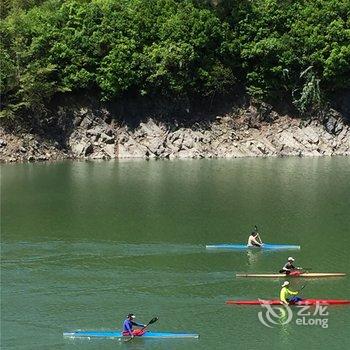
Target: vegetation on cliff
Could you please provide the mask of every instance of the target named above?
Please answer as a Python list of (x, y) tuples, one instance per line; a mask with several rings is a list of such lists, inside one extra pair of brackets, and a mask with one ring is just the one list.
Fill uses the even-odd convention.
[(315, 110), (333, 94), (350, 87), (350, 0), (188, 0), (2, 0), (2, 11), (0, 52), (1, 66), (1, 113), (5, 116), (14, 116), (29, 109), (37, 113), (44, 112), (50, 100), (59, 93), (93, 92), (104, 101), (113, 101), (127, 94), (135, 96), (159, 96), (171, 98), (195, 98), (199, 96), (206, 96), (211, 99), (241, 88), (254, 99), (270, 101), (291, 101), (302, 113)]

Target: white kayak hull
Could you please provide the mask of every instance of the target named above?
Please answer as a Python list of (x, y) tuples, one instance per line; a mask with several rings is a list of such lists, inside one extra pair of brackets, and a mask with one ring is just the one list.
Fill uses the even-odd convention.
[(236, 277), (241, 278), (239, 277), (254, 278), (284, 278), (288, 277), (299, 278), (310, 278), (331, 277), (337, 277), (346, 276), (346, 273), (302, 273), (298, 275), (288, 275), (281, 273), (271, 274), (273, 273), (255, 273), (257, 274), (251, 273), (245, 273), (247, 274), (241, 273), (236, 273)]

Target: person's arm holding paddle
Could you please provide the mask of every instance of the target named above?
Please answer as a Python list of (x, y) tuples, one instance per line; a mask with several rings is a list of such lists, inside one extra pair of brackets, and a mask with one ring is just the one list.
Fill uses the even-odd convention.
[(258, 233), (254, 231), (253, 231), (249, 237), (248, 240), (248, 244), (247, 242), (248, 247), (261, 247), (262, 245), (258, 239), (257, 241), (257, 237)]
[(296, 297), (296, 296), (305, 286), (305, 285), (298, 291), (293, 291), (288, 288), (289, 284), (290, 284), (289, 281), (285, 281), (282, 285), (282, 288), (280, 292), (280, 302), (285, 305), (294, 304), (297, 302), (303, 300), (299, 297)]
[(257, 239), (258, 239), (260, 244), (263, 245), (263, 242), (262, 241), (259, 233), (257, 233)]
[(281, 273), (285, 273), (287, 275), (291, 274), (292, 272), (296, 270), (295, 265), (294, 267), (293, 262), (296, 260), (292, 257), (289, 257), (286, 263), (285, 264), (279, 272)]
[(159, 317), (156, 317), (152, 318), (146, 325), (142, 326), (144, 327), (140, 330), (143, 331), (150, 325), (158, 321)]
[(134, 321), (135, 317), (135, 315), (131, 313), (127, 315), (127, 319), (123, 322), (123, 335), (125, 336), (129, 336), (132, 338), (136, 335), (141, 335), (142, 331), (143, 330), (137, 330), (133, 331), (133, 326), (143, 327), (143, 329), (147, 327), (148, 326), (144, 324), (140, 324)]
[(260, 235), (258, 231), (257, 225), (255, 225), (254, 230), (255, 233), (256, 231), (256, 238), (258, 242), (262, 245), (263, 245), (263, 243), (261, 239)]
[[(154, 317), (145, 325), (141, 325), (137, 324), (134, 322), (135, 326), (136, 325), (144, 327), (140, 329), (137, 335), (137, 336), (141, 336), (146, 332), (145, 329), (151, 324), (156, 323), (154, 322), (158, 321), (159, 317)], [(124, 341), (127, 342), (128, 342), (132, 340), (135, 336), (132, 331), (131, 336), (132, 337)]]

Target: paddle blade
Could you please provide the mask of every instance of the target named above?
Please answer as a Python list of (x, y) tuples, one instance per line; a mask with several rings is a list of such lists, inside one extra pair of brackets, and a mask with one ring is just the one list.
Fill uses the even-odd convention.
[(302, 285), (300, 289), (299, 288), (299, 292), (304, 289), (306, 285)]
[(158, 321), (159, 317), (155, 317), (149, 321), (148, 325), (152, 324)]

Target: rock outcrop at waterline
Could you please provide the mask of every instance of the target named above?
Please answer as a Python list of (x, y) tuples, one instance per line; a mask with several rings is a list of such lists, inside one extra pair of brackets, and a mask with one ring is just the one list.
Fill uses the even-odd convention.
[(45, 160), (52, 160), (68, 158), (78, 159), (153, 158), (224, 158), (270, 156), (313, 156), (336, 155), (350, 155), (350, 128), (335, 111), (330, 111), (329, 115), (322, 121), (312, 120), (307, 121), (279, 115), (273, 111), (263, 116), (254, 107), (250, 107), (238, 115), (230, 115), (218, 116), (214, 122), (203, 124), (196, 124), (191, 127), (178, 127), (157, 122), (150, 118), (134, 129), (118, 123), (106, 113), (96, 116), (88, 108), (82, 108), (75, 112), (72, 132), (67, 136), (66, 149), (60, 149), (56, 143), (41, 139), (37, 136), (28, 134), (14, 135), (9, 135), (0, 129), (0, 161), (5, 162)]

